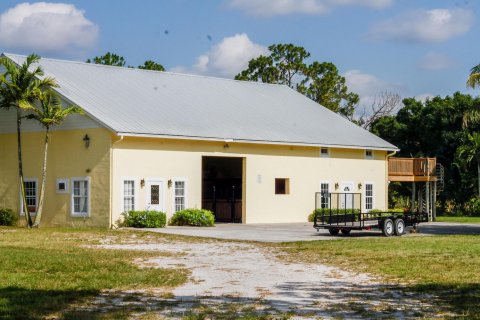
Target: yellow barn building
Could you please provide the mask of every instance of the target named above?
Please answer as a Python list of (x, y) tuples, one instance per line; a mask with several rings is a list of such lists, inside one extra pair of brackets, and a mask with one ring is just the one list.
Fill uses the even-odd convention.
[[(51, 133), (46, 194), (42, 226), (89, 226), (114, 227), (125, 210), (163, 210), (170, 217), (175, 211), (187, 208), (206, 208), (214, 211), (217, 221), (248, 223), (305, 222), (315, 206), (315, 192), (349, 192), (362, 194), (362, 210), (387, 209), (388, 158), (396, 151), (396, 147), (334, 113), (286, 86), (108, 66), (41, 58), (40, 63), (47, 76), (55, 77), (61, 87), (56, 89), (66, 104), (74, 104), (84, 108), (85, 115), (73, 115)], [(1, 110), (0, 115), (0, 205), (23, 213), (17, 167), (15, 110)], [(44, 134), (41, 127), (29, 120), (24, 120), (22, 126), (25, 183), (29, 207), (33, 211), (37, 204), (41, 176)], [(25, 56), (4, 54), (18, 65), (25, 61)]]

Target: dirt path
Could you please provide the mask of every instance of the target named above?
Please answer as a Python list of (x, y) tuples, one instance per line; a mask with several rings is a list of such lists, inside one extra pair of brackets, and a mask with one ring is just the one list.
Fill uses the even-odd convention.
[(289, 263), (277, 258), (278, 254), (270, 249), (252, 244), (213, 241), (196, 243), (176, 242), (153, 244), (105, 245), (106, 248), (143, 250), (179, 253), (184, 253), (182, 257), (174, 256), (151, 259), (146, 263), (162, 268), (186, 267), (192, 271), (191, 281), (182, 286), (175, 288), (173, 292), (175, 303), (161, 313), (166, 316), (183, 316), (188, 309), (207, 308), (220, 312), (237, 305), (237, 312), (246, 310), (258, 314), (283, 314), (288, 313), (296, 318), (320, 318), (324, 319), (335, 318), (400, 318), (408, 319), (420, 316), (432, 316), (429, 311), (431, 307), (426, 301), (432, 299), (408, 293), (400, 288), (382, 284), (366, 274), (347, 272), (334, 267), (317, 264)]

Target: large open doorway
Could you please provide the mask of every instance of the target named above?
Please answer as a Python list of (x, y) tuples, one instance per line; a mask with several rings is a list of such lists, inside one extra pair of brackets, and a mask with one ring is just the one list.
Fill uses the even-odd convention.
[(214, 211), (216, 222), (233, 222), (242, 223), (243, 197), (243, 158), (231, 157), (203, 157), (202, 162), (202, 208)]

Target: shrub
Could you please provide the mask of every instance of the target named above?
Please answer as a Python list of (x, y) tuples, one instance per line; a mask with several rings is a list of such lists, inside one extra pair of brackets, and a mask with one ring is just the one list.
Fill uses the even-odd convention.
[(212, 211), (201, 209), (184, 209), (186, 210), (177, 211), (172, 217), (169, 222), (170, 225), (181, 226), (187, 225), (190, 226), (213, 226), (215, 218)]
[(166, 215), (164, 212), (156, 211), (130, 211), (122, 214), (124, 217), (123, 226), (129, 227), (140, 228), (160, 228), (165, 227), (166, 223)]
[(15, 225), (17, 220), (17, 216), (13, 211), (13, 210), (5, 208), (0, 208), (0, 225), (5, 226), (11, 226)]
[(473, 197), (465, 204), (463, 212), (465, 216), (480, 216), (480, 198), (476, 197)]

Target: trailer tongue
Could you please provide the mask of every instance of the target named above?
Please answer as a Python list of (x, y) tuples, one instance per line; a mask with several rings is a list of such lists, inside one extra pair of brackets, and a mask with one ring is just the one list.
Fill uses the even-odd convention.
[(395, 235), (400, 236), (404, 234), (406, 227), (411, 226), (416, 230), (416, 227), (419, 223), (428, 221), (428, 214), (419, 212), (386, 212), (371, 210), (363, 213), (362, 198), (360, 193), (316, 193), (316, 208), (313, 219), (314, 224), (313, 227), (318, 230), (323, 229), (328, 229), (331, 235), (338, 235), (340, 232), (345, 235), (350, 234), (351, 230), (364, 230), (379, 229), (387, 237)]

